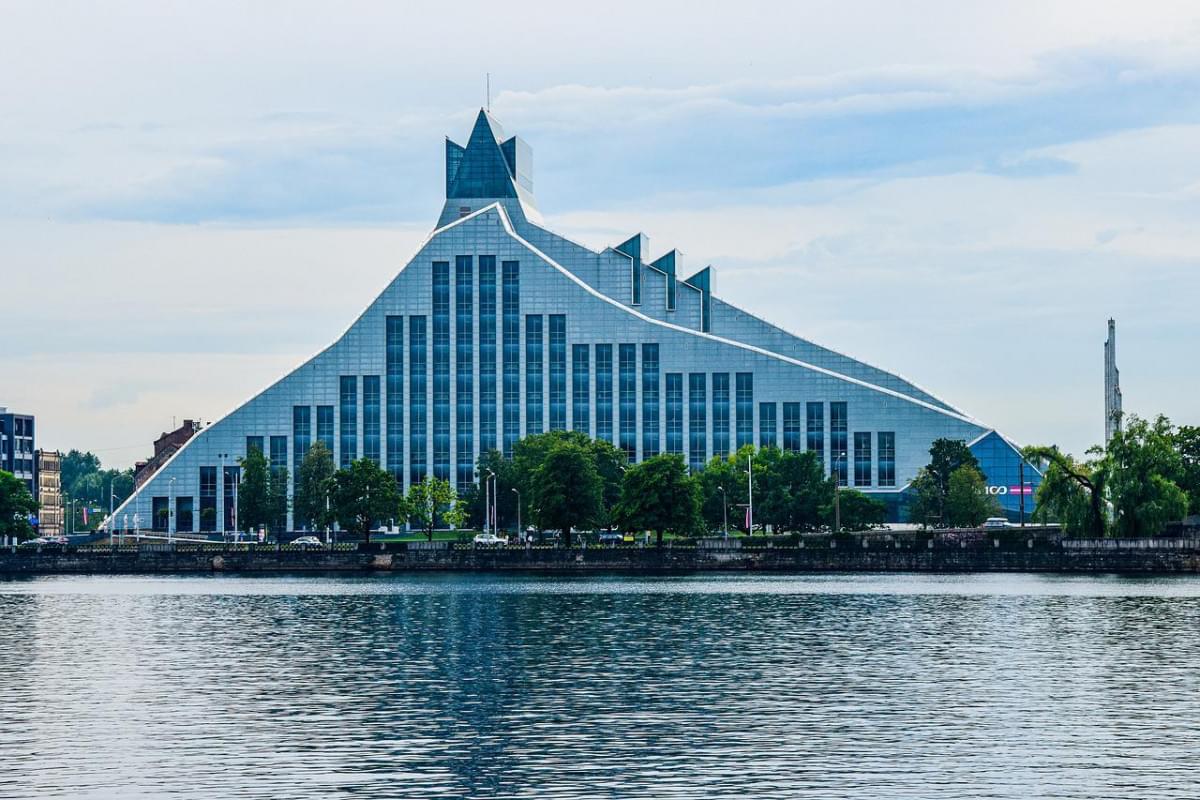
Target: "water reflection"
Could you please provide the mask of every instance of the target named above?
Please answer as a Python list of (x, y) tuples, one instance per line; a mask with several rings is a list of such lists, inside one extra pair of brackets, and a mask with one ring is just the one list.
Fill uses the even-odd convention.
[(537, 579), (531, 577), (428, 575), (384, 578), (63, 578), (0, 582), (0, 797), (399, 797), (863, 797), (1195, 797), (1198, 791), (1188, 773), (1199, 707), (1200, 581), (1032, 576), (856, 576)]

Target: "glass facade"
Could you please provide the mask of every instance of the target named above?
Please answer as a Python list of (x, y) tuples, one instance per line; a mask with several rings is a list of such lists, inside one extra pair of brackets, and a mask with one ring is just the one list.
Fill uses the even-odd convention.
[(176, 497), (176, 532), (193, 532), (195, 529), (193, 515), (193, 497)]
[(270, 467), (272, 472), (278, 474), (280, 470), (288, 468), (288, 438), (285, 436), (270, 436)]
[(469, 256), (457, 256), (456, 260), (455, 279), (455, 422), (456, 486), (460, 491), (474, 481), (474, 349), (473, 259)]
[(777, 432), (777, 404), (773, 402), (761, 402), (759, 406), (759, 447), (778, 447)]
[(526, 315), (526, 436), (543, 433), (543, 363), (544, 353), (543, 330), (543, 317), (539, 315)]
[(420, 483), (427, 473), (427, 341), (426, 316), (409, 316), (409, 389), (410, 483)]
[(213, 466), (201, 466), (199, 470), (198, 483), (199, 487), (200, 531), (205, 532), (212, 532), (217, 530), (217, 468)]
[(294, 461), (292, 474), (294, 479), (299, 473), (301, 463), (311, 447), (312, 439), (311, 406), (293, 406), (293, 443)]
[(432, 377), (433, 414), (433, 473), (437, 478), (449, 481), (450, 477), (450, 289), (449, 262), (439, 261), (433, 263), (432, 286), (432, 348), (433, 354)]
[[(334, 441), (335, 434), (334, 411), (334, 406), (317, 406), (317, 440), (329, 451), (331, 458), (335, 452)], [(260, 450), (262, 444), (261, 437), (259, 437), (259, 443)]]
[(730, 449), (730, 377), (728, 372), (712, 373), (712, 426), (713, 456), (727, 457)]
[(667, 373), (665, 377), (666, 425), (666, 450), (668, 454), (683, 455), (683, 373)]
[(520, 273), (518, 261), (503, 261), (502, 266), (502, 312), (503, 388), (503, 452), (506, 457), (511, 457), (514, 447), (520, 436)]
[(620, 344), (618, 348), (618, 374), (619, 446), (625, 453), (630, 462), (636, 461), (637, 452), (637, 423), (636, 419), (637, 405), (637, 383), (636, 344)]
[(878, 446), (878, 487), (894, 487), (896, 482), (895, 475), (895, 432), (879, 432), (877, 436)]
[(404, 345), (404, 318), (399, 316), (387, 316), (386, 321), (385, 347), (386, 399), (386, 468), (399, 483), (403, 484), (404, 474)]
[(481, 454), (497, 448), (497, 377), (496, 260), (494, 256), (480, 255), (478, 262), (479, 343), (479, 446)]
[(596, 405), (596, 438), (613, 443), (613, 349), (611, 344), (596, 344), (595, 349), (595, 383)]
[(867, 487), (871, 485), (872, 457), (871, 434), (867, 432), (855, 432), (853, 437), (854, 447), (854, 486), (859, 487)]
[(783, 407), (783, 449), (789, 451), (801, 451), (802, 431), (801, 424), (801, 404), (797, 402), (784, 402)]
[(257, 450), (262, 453), (265, 453), (264, 446), (264, 437), (257, 435), (251, 435), (246, 437), (246, 452), (247, 456), (252, 450)]
[(830, 441), (831, 475), (836, 475), (840, 485), (847, 485), (848, 469), (848, 427), (847, 406), (846, 402), (831, 402), (830, 407)]
[(736, 443), (735, 450), (754, 443), (754, 425), (753, 414), (754, 406), (753, 373), (738, 372), (735, 378)]
[(659, 345), (655, 343), (642, 344), (642, 459), (660, 454), (660, 420), (661, 416), (659, 388), (660, 375), (659, 356)]
[(572, 430), (590, 435), (589, 348), (587, 344), (573, 344), (572, 349)]
[(564, 315), (553, 315), (549, 316), (549, 430), (566, 430), (567, 425), (566, 414), (567, 399), (566, 392), (566, 319)]
[[(240, 480), (240, 468), (235, 466), (225, 466), (223, 470), (223, 512), (224, 524), (222, 531), (233, 531), (237, 529), (237, 493)], [(286, 451), (284, 457), (286, 463)]]
[(807, 440), (806, 445), (807, 450), (816, 453), (819, 460), (824, 461), (824, 443), (825, 439), (824, 424), (824, 405), (820, 402), (808, 402), (806, 409), (807, 414), (806, 431)]
[(370, 375), (362, 377), (363, 402), (363, 457), (370, 459), (382, 466), (381, 457), (381, 384), (379, 375)]
[(697, 470), (702, 469), (707, 460), (707, 420), (706, 416), (707, 396), (707, 373), (689, 373), (688, 405), (689, 419), (688, 425), (689, 439), (688, 461), (690, 469)]
[(357, 458), (357, 404), (358, 382), (357, 376), (341, 376), (339, 380), (339, 432), (340, 454), (339, 464), (343, 468), (348, 467), (352, 461)]

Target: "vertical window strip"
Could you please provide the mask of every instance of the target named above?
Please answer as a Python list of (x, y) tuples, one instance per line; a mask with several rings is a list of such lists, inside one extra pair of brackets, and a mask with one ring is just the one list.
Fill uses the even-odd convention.
[(424, 315), (409, 316), (409, 476), (410, 484), (420, 483), (427, 474), (427, 374), (428, 367), (427, 344), (427, 321)]
[(660, 421), (661, 415), (659, 385), (660, 380), (659, 347), (658, 343), (644, 343), (642, 347), (642, 455), (643, 459), (655, 456), (660, 452)]
[(707, 459), (707, 420), (706, 416), (707, 394), (707, 373), (689, 373), (689, 467), (694, 470), (702, 469)]
[(342, 468), (349, 467), (351, 462), (357, 458), (357, 406), (358, 380), (357, 376), (341, 376), (339, 382), (339, 432), (340, 456), (339, 463)]
[(783, 449), (789, 451), (801, 451), (801, 434), (801, 404), (797, 402), (784, 402), (783, 407)]
[[(317, 440), (330, 452), (331, 459), (335, 451), (334, 440), (335, 435), (334, 406), (317, 406)], [(259, 444), (261, 450), (261, 438)]]
[(544, 354), (543, 331), (543, 317), (539, 315), (526, 315), (526, 436), (543, 433), (543, 362)]
[(596, 438), (613, 443), (613, 350), (611, 344), (596, 344), (595, 349), (595, 383), (596, 405)]
[(815, 453), (820, 461), (824, 462), (824, 443), (825, 439), (824, 424), (824, 404), (820, 402), (808, 402), (806, 408), (807, 418), (806, 422), (807, 434), (806, 449)]
[(480, 454), (497, 449), (497, 390), (496, 301), (496, 256), (480, 255), (478, 266), (479, 326), (479, 444)]
[(777, 430), (777, 404), (773, 402), (761, 402), (759, 406), (759, 447), (778, 447)]
[(895, 432), (879, 432), (877, 436), (878, 444), (878, 486), (883, 487), (892, 487), (896, 486), (895, 467)]
[(381, 464), (381, 384), (379, 375), (370, 375), (362, 377), (363, 387), (363, 457), (373, 460), (377, 464)]
[(631, 463), (637, 459), (636, 385), (637, 379), (636, 344), (618, 344), (618, 377), (619, 445)]
[(387, 316), (386, 321), (385, 347), (386, 399), (386, 463), (388, 472), (392, 474), (399, 485), (404, 483), (404, 354), (405, 341), (404, 332), (404, 316)]
[(432, 286), (432, 348), (433, 354), (432, 377), (433, 412), (433, 474), (443, 480), (450, 480), (450, 284), (449, 262), (434, 262)]
[(854, 432), (854, 486), (859, 487), (871, 486), (872, 461), (871, 434), (867, 432)]
[(666, 452), (673, 455), (681, 455), (683, 451), (683, 373), (667, 373), (665, 377), (666, 435)]
[(590, 400), (589, 381), (590, 375), (589, 352), (589, 346), (585, 344), (573, 344), (572, 349), (572, 430), (590, 435)]
[(727, 457), (729, 453), (730, 433), (730, 388), (729, 373), (712, 373), (712, 422), (713, 456)]
[(831, 474), (836, 474), (838, 480), (841, 485), (847, 484), (849, 466), (847, 462), (848, 458), (848, 426), (847, 403), (843, 402), (830, 402), (830, 442)]
[(564, 315), (549, 315), (549, 410), (550, 414), (549, 425), (550, 430), (566, 430), (566, 324)]
[(753, 415), (754, 407), (753, 384), (753, 373), (746, 373), (738, 372), (735, 378), (736, 450), (748, 445), (754, 445), (754, 424)]
[(457, 256), (455, 266), (455, 386), (456, 390), (455, 407), (455, 484), (460, 491), (474, 482), (474, 356), (475, 348), (474, 337), (473, 258), (469, 256)]
[(503, 450), (505, 457), (511, 457), (516, 443), (520, 438), (520, 277), (518, 261), (503, 261), (502, 265), (503, 407)]
[(311, 406), (293, 406), (293, 466), (292, 477), (293, 483), (299, 473), (300, 467), (311, 446), (312, 439)]

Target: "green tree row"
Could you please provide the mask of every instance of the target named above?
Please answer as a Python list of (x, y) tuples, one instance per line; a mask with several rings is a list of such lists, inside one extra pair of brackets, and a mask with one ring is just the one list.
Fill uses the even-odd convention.
[(1166, 524), (1200, 512), (1200, 426), (1175, 427), (1165, 415), (1149, 420), (1132, 415), (1106, 447), (1092, 446), (1081, 461), (1051, 445), (1025, 448), (1026, 458), (1043, 460), (1048, 465), (1038, 492), (1035, 519), (1061, 522), (1069, 533), (1098, 537), (1110, 534), (1128, 537), (1154, 536), (1162, 532)]

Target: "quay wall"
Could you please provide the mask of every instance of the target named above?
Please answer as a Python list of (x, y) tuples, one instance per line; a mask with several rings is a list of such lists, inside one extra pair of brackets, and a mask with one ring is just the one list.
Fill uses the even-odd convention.
[(971, 572), (1200, 573), (1200, 538), (1141, 540), (1075, 540), (1005, 536), (956, 541), (851, 537), (766, 546), (747, 546), (739, 541), (710, 541), (688, 546), (540, 547), (483, 548), (445, 542), (343, 545), (330, 550), (307, 550), (273, 545), (169, 544), (102, 546), (56, 549), (6, 548), (0, 551), (0, 576), (74, 574), (316, 573), (321, 572), (383, 573), (432, 571), (535, 572), (555, 574), (606, 572), (662, 574), (708, 572)]

